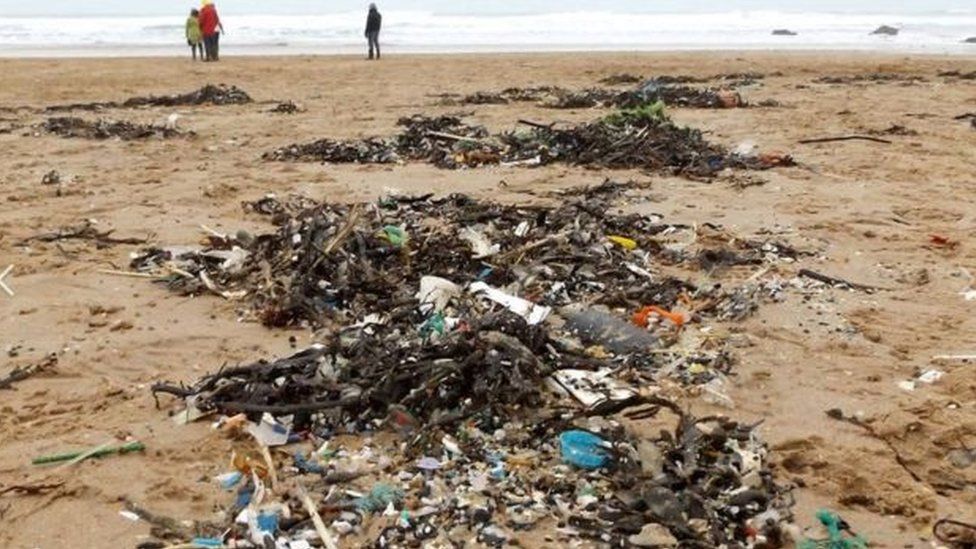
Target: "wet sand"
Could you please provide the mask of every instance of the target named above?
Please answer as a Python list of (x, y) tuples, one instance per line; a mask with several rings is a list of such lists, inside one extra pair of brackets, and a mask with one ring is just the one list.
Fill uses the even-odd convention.
[[(21, 244), (27, 237), (88, 219), (119, 237), (143, 237), (165, 245), (199, 241), (201, 223), (220, 231), (269, 230), (266, 219), (243, 213), (239, 204), (271, 192), (347, 201), (372, 200), (390, 188), (405, 192), (467, 193), (512, 202), (536, 200), (542, 191), (598, 183), (607, 177), (649, 183), (641, 210), (659, 213), (672, 222), (717, 223), (742, 236), (769, 230), (817, 255), (777, 269), (787, 276), (804, 267), (884, 289), (874, 294), (829, 290), (805, 299), (800, 291), (727, 329), (747, 335), (730, 391), (735, 410), (718, 410), (744, 420), (760, 420), (781, 480), (796, 483), (798, 524), (811, 527), (815, 508), (832, 507), (878, 547), (927, 547), (933, 520), (944, 515), (976, 523), (976, 466), (956, 467), (947, 459), (953, 449), (976, 447), (976, 365), (932, 360), (934, 355), (976, 353), (976, 304), (960, 293), (976, 282), (976, 129), (956, 116), (976, 110), (976, 81), (937, 76), (940, 71), (976, 71), (974, 57), (921, 57), (839, 53), (797, 54), (750, 53), (408, 56), (367, 63), (355, 57), (228, 58), (213, 66), (180, 59), (0, 60), (0, 269), (15, 265), (8, 282), (17, 296), (0, 295), (1, 374), (58, 353), (57, 368), (0, 391), (0, 488), (54, 478), (64, 485), (43, 495), (0, 495), (0, 545), (7, 547), (123, 547), (138, 544), (149, 528), (118, 516), (123, 497), (179, 519), (209, 518), (228, 498), (208, 479), (226, 469), (231, 443), (204, 423), (178, 427), (157, 409), (147, 387), (156, 380), (192, 381), (221, 365), (283, 355), (293, 335), (304, 346), (310, 334), (238, 322), (232, 304), (211, 296), (180, 298), (145, 280), (103, 274), (104, 269), (126, 269), (133, 245), (96, 246), (87, 241)], [(265, 163), (260, 154), (283, 145), (320, 139), (393, 134), (396, 118), (415, 113), (472, 112), (470, 119), (494, 130), (513, 129), (518, 119), (584, 121), (602, 115), (600, 110), (554, 111), (526, 104), (438, 107), (434, 94), (496, 90), (513, 85), (595, 86), (602, 77), (623, 72), (645, 75), (761, 72), (768, 78), (740, 91), (748, 101), (779, 100), (782, 107), (723, 110), (671, 109), (675, 120), (704, 129), (709, 139), (733, 148), (745, 142), (794, 154), (801, 166), (747, 175), (758, 185), (742, 185), (742, 178), (719, 178), (711, 183), (625, 171), (594, 170), (561, 166), (444, 171), (426, 165), (376, 166)], [(179, 93), (217, 82), (239, 85), (257, 100), (251, 105), (108, 110), (98, 116), (161, 123), (176, 111), (180, 127), (197, 133), (193, 139), (130, 141), (64, 139), (39, 132), (45, 105), (94, 101), (120, 101), (136, 95)], [(39, 471), (28, 463), (36, 455), (89, 446), (128, 436), (143, 440), (150, 449), (144, 454), (93, 460), (65, 469)], [(863, 141), (800, 145), (802, 139), (885, 130), (903, 125), (910, 134), (881, 136), (892, 144)], [(919, 76), (923, 79), (822, 85), (815, 78), (880, 72)], [(879, 438), (825, 416), (832, 407), (873, 419)], [(947, 372), (938, 382), (907, 391), (897, 385), (932, 367)], [(266, 112), (279, 100), (294, 100), (307, 110), (291, 117)], [(61, 172), (61, 187), (40, 184), (49, 170)], [(935, 245), (931, 235), (944, 235), (958, 246)], [(523, 546), (547, 546), (533, 536)]]

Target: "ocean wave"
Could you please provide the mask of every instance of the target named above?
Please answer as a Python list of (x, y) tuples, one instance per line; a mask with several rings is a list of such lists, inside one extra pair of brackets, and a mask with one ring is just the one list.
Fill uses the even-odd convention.
[[(621, 48), (636, 49), (663, 49), (677, 47), (711, 48), (770, 47), (880, 49), (947, 48), (976, 33), (976, 13), (859, 13), (789, 12), (770, 10), (735, 10), (695, 13), (625, 13), (608, 10), (580, 10), (545, 13), (473, 15), (426, 11), (388, 11), (384, 15), (383, 39), (393, 47), (403, 50), (489, 48), (549, 49), (570, 46), (595, 49)], [(156, 47), (182, 46), (184, 15), (168, 17), (100, 17), (20, 18), (0, 17), (0, 47), (44, 47), (81, 48), (95, 44), (119, 44)], [(326, 15), (236, 15), (225, 10), (222, 18), (228, 32), (224, 42), (227, 48), (286, 43), (291, 47), (344, 48), (361, 43), (363, 13), (351, 11)], [(902, 28), (900, 36), (880, 38), (869, 33), (882, 23)], [(773, 28), (788, 28), (799, 34), (791, 37), (772, 36)]]

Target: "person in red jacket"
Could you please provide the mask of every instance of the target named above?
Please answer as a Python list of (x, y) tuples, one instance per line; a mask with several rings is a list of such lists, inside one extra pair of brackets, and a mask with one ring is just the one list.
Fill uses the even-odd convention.
[(219, 41), (220, 35), (224, 30), (215, 6), (212, 0), (202, 0), (202, 6), (199, 16), (199, 23), (203, 38), (205, 53), (205, 61), (219, 61)]

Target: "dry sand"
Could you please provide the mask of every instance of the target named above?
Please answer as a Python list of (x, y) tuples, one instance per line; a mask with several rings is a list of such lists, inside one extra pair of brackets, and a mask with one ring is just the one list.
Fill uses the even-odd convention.
[[(13, 263), (13, 298), (0, 294), (1, 374), (58, 352), (57, 369), (0, 391), (0, 487), (55, 477), (65, 485), (42, 496), (0, 494), (0, 547), (133, 547), (149, 528), (118, 516), (123, 496), (180, 519), (209, 517), (226, 499), (208, 478), (225, 470), (231, 443), (201, 424), (177, 427), (155, 406), (147, 385), (162, 379), (191, 381), (220, 365), (287, 353), (290, 335), (307, 344), (308, 333), (269, 330), (236, 320), (233, 305), (212, 297), (180, 298), (145, 280), (100, 274), (99, 269), (126, 268), (130, 245), (98, 249), (89, 242), (20, 245), (30, 235), (92, 218), (122, 238), (147, 236), (164, 245), (196, 241), (202, 224), (225, 231), (266, 228), (264, 219), (244, 216), (239, 203), (265, 194), (299, 192), (321, 199), (369, 201), (390, 187), (406, 192), (464, 192), (511, 201), (531, 200), (538, 191), (630, 178), (651, 183), (642, 210), (662, 213), (670, 222), (719, 223), (740, 235), (775, 230), (789, 241), (820, 252), (798, 265), (887, 289), (873, 295), (832, 289), (805, 302), (797, 293), (732, 329), (751, 335), (752, 346), (741, 349), (731, 394), (737, 418), (761, 420), (782, 480), (797, 483), (799, 524), (810, 527), (814, 508), (834, 507), (879, 547), (927, 547), (932, 520), (943, 515), (976, 522), (976, 466), (956, 468), (946, 459), (949, 450), (976, 446), (976, 364), (947, 363), (943, 380), (908, 393), (895, 384), (934, 366), (933, 355), (976, 351), (976, 304), (961, 295), (976, 267), (976, 130), (952, 117), (976, 110), (976, 82), (937, 77), (939, 70), (976, 70), (975, 59), (834, 54), (687, 54), (512, 55), (391, 57), (375, 64), (349, 57), (227, 58), (218, 65), (192, 64), (185, 59), (0, 60), (0, 270)], [(452, 172), (419, 165), (391, 167), (264, 163), (260, 153), (278, 146), (319, 138), (391, 134), (398, 116), (456, 110), (435, 105), (431, 94), (497, 89), (511, 85), (590, 86), (611, 73), (711, 75), (742, 70), (781, 74), (743, 91), (748, 100), (779, 99), (783, 108), (671, 111), (678, 121), (703, 128), (710, 139), (733, 147), (744, 141), (793, 153), (804, 166), (754, 174), (766, 184), (744, 188), (725, 178), (709, 183), (630, 172), (608, 172), (555, 166), (542, 169), (494, 168)], [(72, 140), (35, 133), (45, 105), (189, 91), (211, 81), (239, 85), (259, 101), (245, 106), (109, 111), (106, 116), (155, 123), (178, 111), (197, 138), (133, 142)], [(150, 451), (43, 472), (29, 465), (32, 456), (70, 448), (94, 446), (126, 435), (146, 441)], [(518, 118), (584, 120), (599, 116), (594, 110), (552, 111), (525, 105), (471, 107), (472, 119), (498, 130), (512, 128)], [(896, 123), (918, 134), (891, 137), (892, 145), (860, 141), (803, 146), (800, 139), (884, 129)], [(926, 81), (828, 85), (811, 83), (818, 76), (880, 72), (922, 75)], [(888, 444), (823, 414), (830, 407), (880, 418), (875, 427)], [(291, 117), (266, 113), (275, 99), (297, 100), (308, 111)], [(61, 195), (40, 180), (52, 168), (63, 174)], [(930, 244), (932, 233), (960, 242), (954, 249)]]

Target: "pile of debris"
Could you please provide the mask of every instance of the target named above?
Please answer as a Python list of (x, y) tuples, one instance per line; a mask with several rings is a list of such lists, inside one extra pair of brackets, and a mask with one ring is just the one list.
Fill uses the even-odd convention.
[(502, 164), (535, 166), (556, 163), (595, 166), (618, 169), (635, 168), (701, 177), (708, 177), (725, 168), (763, 169), (793, 164), (789, 156), (744, 156), (729, 153), (719, 146), (708, 143), (699, 130), (677, 126), (663, 114), (663, 105), (659, 102), (634, 109), (623, 110), (590, 123), (564, 127), (521, 121), (530, 130), (490, 135), (484, 127), (467, 125), (459, 117), (447, 116), (432, 118), (419, 115), (401, 119), (397, 124), (405, 129), (392, 139), (373, 138), (345, 141), (326, 139), (306, 144), (295, 144), (266, 153), (263, 158), (269, 161), (310, 161), (344, 163), (392, 163), (406, 161), (424, 161), (446, 169)]
[(551, 108), (577, 108), (596, 107), (635, 108), (659, 101), (674, 107), (709, 108), (736, 108), (748, 106), (739, 93), (726, 89), (704, 89), (666, 83), (652, 79), (642, 85), (637, 89), (629, 92), (620, 92), (613, 90), (593, 89), (572, 93), (564, 93), (545, 104)]
[(123, 102), (99, 102), (56, 105), (45, 108), (45, 112), (59, 112), (79, 110), (95, 111), (114, 108), (132, 108), (152, 106), (165, 106), (163, 107), (206, 105), (235, 105), (251, 103), (252, 99), (245, 91), (235, 86), (209, 84), (197, 90), (186, 93), (163, 96), (142, 96), (133, 97)]
[[(273, 326), (314, 325), (321, 343), (284, 359), (223, 368), (188, 386), (165, 383), (153, 386), (155, 395), (176, 395), (186, 407), (176, 417), (186, 421), (215, 414), (226, 416), (219, 423), (250, 435), (257, 443), (255, 459), (239, 454), (220, 483), (238, 494), (217, 543), (271, 544), (318, 537), (327, 545), (346, 534), (350, 544), (389, 546), (472, 543), (500, 546), (526, 530), (544, 529), (569, 544), (585, 539), (608, 545), (784, 546), (783, 525), (791, 520), (789, 491), (775, 482), (754, 427), (722, 418), (695, 418), (662, 394), (674, 381), (720, 398), (721, 381), (732, 365), (729, 350), (712, 331), (694, 329), (710, 319), (740, 318), (779, 292), (778, 283), (752, 280), (740, 285), (715, 282), (727, 268), (755, 269), (798, 252), (778, 242), (734, 239), (719, 229), (672, 226), (651, 215), (611, 215), (613, 200), (628, 187), (607, 182), (557, 206), (512, 206), (456, 195), (441, 199), (388, 197), (375, 204), (344, 205), (266, 198), (247, 207), (274, 215), (277, 233), (245, 238), (211, 234), (205, 249), (148, 249), (133, 261), (134, 269), (161, 276), (172, 289), (192, 293), (208, 291), (242, 301), (244, 314)], [(370, 448), (353, 451), (341, 447), (338, 435), (374, 433), (378, 428), (400, 434), (391, 440), (373, 436)], [(656, 272), (666, 265), (668, 271), (691, 270), (697, 283)], [(272, 454), (267, 447), (291, 446), (287, 453)]]
[(875, 83), (879, 84), (895, 82), (900, 82), (908, 84), (926, 82), (926, 78), (919, 75), (915, 75), (896, 73), (869, 73), (850, 76), (830, 76), (830, 75), (819, 77), (813, 80), (814, 83), (823, 84), (844, 84)]
[(296, 114), (302, 111), (301, 107), (292, 101), (285, 101), (277, 104), (271, 109), (268, 112), (276, 114)]
[(223, 84), (217, 85), (208, 84), (200, 89), (188, 93), (162, 96), (133, 97), (125, 101), (121, 106), (128, 107), (157, 106), (171, 107), (175, 106), (206, 105), (236, 105), (252, 103), (252, 99), (245, 91), (235, 86), (228, 86)]
[(593, 88), (577, 91), (550, 86), (523, 88), (509, 88), (499, 92), (478, 92), (459, 98), (452, 96), (441, 97), (440, 105), (469, 105), (506, 104), (516, 102), (534, 102), (545, 108), (562, 109), (591, 108), (633, 108), (658, 101), (664, 101), (668, 106), (700, 108), (735, 108), (748, 106), (739, 94), (727, 87), (713, 89), (690, 87), (668, 79), (654, 78), (645, 82), (634, 90), (626, 91), (610, 88)]
[(618, 73), (606, 77), (600, 80), (599, 83), (604, 85), (613, 86), (638, 84), (644, 81), (644, 77), (628, 73)]
[(116, 121), (101, 119), (91, 121), (76, 117), (54, 117), (46, 120), (42, 126), (44, 131), (67, 138), (104, 139), (117, 138), (123, 140), (136, 140), (154, 138), (162, 139), (191, 136), (193, 132), (185, 132), (169, 126), (152, 124), (142, 124), (125, 121)]
[(780, 244), (736, 240), (735, 248), (705, 246), (709, 240), (695, 232), (696, 247), (666, 247), (657, 240), (657, 235), (688, 232), (688, 227), (665, 224), (654, 216), (610, 216), (608, 198), (593, 193), (588, 200), (574, 200), (557, 208), (544, 206), (518, 207), (453, 195), (446, 198), (391, 199), (379, 204), (346, 205), (326, 203), (308, 207), (307, 201), (291, 201), (304, 209), (295, 211), (269, 198), (250, 205), (248, 209), (271, 213), (279, 227), (278, 233), (254, 238), (212, 237), (206, 248), (150, 248), (131, 262), (139, 272), (161, 274), (171, 288), (184, 294), (215, 293), (243, 297), (247, 305), (241, 314), (271, 326), (301, 326), (325, 327), (362, 320), (366, 311), (383, 310), (394, 315), (415, 305), (414, 295), (424, 276), (439, 276), (463, 287), (478, 283), (517, 289), (543, 306), (556, 308), (578, 303), (637, 310), (648, 304), (668, 309), (693, 302), (695, 314), (728, 317), (730, 299), (738, 299), (740, 292), (730, 286), (718, 289), (671, 277), (656, 277), (646, 270), (646, 265), (683, 264), (711, 271), (731, 266), (763, 264), (772, 249), (777, 256), (796, 256), (796, 251)]

